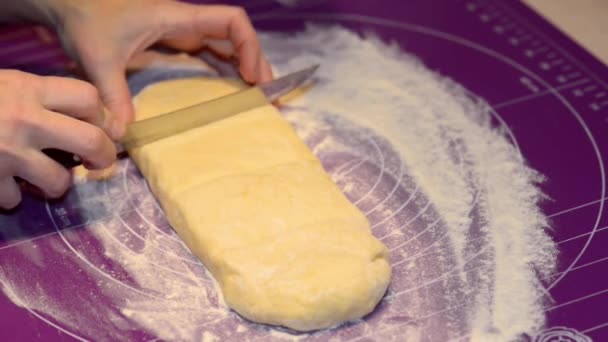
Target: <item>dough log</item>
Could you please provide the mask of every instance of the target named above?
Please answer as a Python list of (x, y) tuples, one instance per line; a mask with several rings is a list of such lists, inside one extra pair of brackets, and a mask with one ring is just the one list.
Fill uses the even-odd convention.
[[(390, 268), (385, 246), (372, 236), (367, 219), (341, 192), (326, 173), (317, 159), (273, 106), (265, 106), (239, 115), (131, 150), (130, 154), (144, 175), (163, 208), (170, 223), (191, 250), (209, 269), (221, 287), (226, 303), (239, 314), (253, 321), (308, 331), (329, 327), (345, 321), (359, 318), (371, 312), (386, 291), (390, 278)], [(145, 88), (136, 98), (137, 118), (141, 119), (236, 91), (242, 86), (238, 83), (219, 79), (192, 78), (161, 82)]]

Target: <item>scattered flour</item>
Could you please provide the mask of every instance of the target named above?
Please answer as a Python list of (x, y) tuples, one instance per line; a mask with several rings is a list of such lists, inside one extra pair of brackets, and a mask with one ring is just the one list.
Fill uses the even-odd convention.
[[(432, 72), (413, 56), (402, 53), (396, 45), (388, 46), (372, 37), (363, 40), (355, 34), (337, 27), (323, 28), (309, 27), (305, 32), (289, 39), (285, 47), (267, 50), (270, 62), (281, 61), (279, 74), (317, 63), (322, 64), (317, 74), (317, 85), (309, 88), (305, 95), (294, 100), (292, 105), (304, 107), (309, 113), (332, 113), (376, 132), (388, 140), (400, 154), (410, 173), (436, 208), (448, 228), (448, 232), (459, 269), (464, 269), (463, 261), (469, 258), (471, 239), (482, 237), (484, 248), (490, 255), (484, 278), (465, 284), (477, 303), (471, 319), (471, 339), (482, 341), (496, 340), (509, 341), (524, 333), (532, 333), (544, 325), (543, 288), (538, 279), (547, 278), (553, 270), (556, 262), (556, 248), (545, 232), (549, 224), (537, 205), (542, 196), (535, 184), (543, 178), (526, 166), (519, 153), (501, 132), (491, 128), (489, 108), (482, 101), (472, 98), (457, 84)], [(284, 35), (264, 35), (263, 45), (272, 46), (287, 40)], [(474, 236), (471, 211), (474, 206), (478, 208), (481, 232)]]
[[(261, 34), (262, 44), (278, 75), (320, 62), (314, 85), (284, 104), (284, 113), (323, 162), (342, 189), (370, 218), (375, 234), (389, 245), (396, 275), (387, 297), (375, 314), (360, 322), (308, 335), (250, 324), (228, 310), (213, 279), (167, 225), (159, 208), (132, 164), (123, 160), (115, 177), (95, 185), (85, 181), (76, 186), (74, 197), (88, 223), (86, 233), (98, 246), (99, 254), (90, 253), (81, 258), (54, 248), (97, 284), (101, 306), (92, 301), (62, 305), (48, 293), (48, 280), (40, 277), (34, 285), (17, 279), (21, 272), (1, 266), (4, 293), (10, 283), (10, 299), (18, 305), (38, 311), (63, 326), (87, 336), (114, 339), (138, 327), (163, 340), (297, 340), (309, 337), (339, 341), (369, 338), (387, 341), (417, 340), (442, 329), (455, 331), (438, 337), (479, 341), (509, 341), (540, 330), (544, 325), (543, 303), (546, 299), (540, 280), (552, 274), (556, 260), (556, 248), (545, 232), (548, 222), (537, 206), (542, 196), (536, 185), (543, 178), (525, 165), (519, 153), (500, 130), (492, 128), (489, 107), (453, 82), (428, 70), (418, 59), (372, 37), (363, 38), (341, 27), (311, 27), (296, 35)], [(436, 303), (441, 310), (446, 303), (463, 306), (457, 317), (448, 317), (440, 328), (422, 324), (430, 316), (426, 307)], [(64, 241), (86, 245), (79, 232), (65, 232)], [(436, 278), (431, 277), (434, 265), (450, 265), (450, 270)], [(91, 265), (106, 265), (110, 260), (115, 269), (94, 269)], [(95, 313), (100, 318), (98, 326), (90, 324)], [(410, 287), (402, 286), (406, 278), (416, 283)], [(49, 298), (47, 305), (32, 298)], [(380, 167), (381, 177), (369, 175)], [(427, 223), (414, 229), (418, 220)], [(428, 247), (418, 240), (431, 240)], [(445, 302), (435, 298), (446, 295)], [(101, 333), (115, 328), (115, 333)]]

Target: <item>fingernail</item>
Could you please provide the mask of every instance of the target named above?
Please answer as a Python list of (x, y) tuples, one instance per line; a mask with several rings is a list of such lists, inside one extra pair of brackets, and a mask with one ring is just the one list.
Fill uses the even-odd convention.
[(93, 169), (95, 168), (94, 164), (91, 163), (87, 161), (83, 161), (82, 164), (85, 168), (91, 170), (89, 169)]

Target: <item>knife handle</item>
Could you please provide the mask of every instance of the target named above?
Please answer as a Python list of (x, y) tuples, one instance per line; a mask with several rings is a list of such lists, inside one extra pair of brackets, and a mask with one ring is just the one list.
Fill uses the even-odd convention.
[(82, 164), (82, 160), (76, 155), (68, 152), (57, 149), (50, 148), (48, 149), (43, 149), (42, 152), (47, 156), (60, 164), (64, 167), (69, 169), (78, 166)]
[[(59, 164), (68, 169), (73, 168), (82, 164), (82, 161), (80, 157), (72, 153), (57, 149), (51, 148), (41, 150), (48, 157), (59, 163)], [(117, 152), (117, 159), (122, 158), (127, 156), (127, 153), (124, 149), (120, 144), (116, 144)]]
[(134, 122), (128, 125), (125, 137), (120, 140), (125, 149), (131, 149), (137, 147), (195, 128), (259, 107), (263, 106), (269, 103), (265, 95), (259, 87), (252, 87), (245, 90), (230, 94), (205, 102), (139, 121)]

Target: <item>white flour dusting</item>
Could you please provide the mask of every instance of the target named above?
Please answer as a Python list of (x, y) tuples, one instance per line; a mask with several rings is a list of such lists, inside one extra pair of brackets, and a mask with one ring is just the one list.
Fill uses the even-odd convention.
[[(491, 265), (485, 279), (466, 284), (478, 303), (471, 322), (471, 339), (476, 340), (510, 340), (525, 332), (534, 332), (545, 322), (542, 307), (542, 287), (536, 276), (547, 277), (555, 265), (555, 247), (545, 232), (547, 221), (537, 207), (541, 194), (534, 184), (541, 178), (523, 163), (519, 154), (501, 133), (490, 128), (490, 116), (486, 106), (469, 98), (462, 88), (428, 70), (418, 60), (372, 38), (362, 40), (353, 33), (335, 27), (331, 29), (312, 28), (288, 41), (295, 49), (270, 49), (269, 61), (283, 60), (281, 73), (316, 63), (322, 64), (317, 76), (319, 85), (313, 87), (293, 103), (312, 113), (333, 113), (373, 130), (389, 140), (398, 151), (409, 170), (448, 226), (448, 232), (459, 270), (467, 257), (472, 219), (470, 214), (476, 196), (481, 216), (484, 248), (491, 254)], [(279, 35), (264, 36), (264, 42), (271, 46), (272, 42), (283, 41)], [(296, 122), (304, 121), (307, 113), (301, 113)]]
[[(76, 233), (65, 232), (55, 251), (79, 266), (96, 285), (107, 306), (76, 302), (66, 306), (49, 296), (44, 276), (29, 285), (21, 279), (19, 271), (2, 266), (2, 288), (11, 285), (10, 298), (18, 305), (36, 310), (75, 332), (83, 332), (86, 336), (113, 339), (133, 329), (134, 325), (163, 340), (285, 340), (313, 338), (341, 341), (369, 338), (385, 341), (419, 340), (422, 336), (439, 336), (442, 340), (509, 341), (538, 331), (544, 324), (543, 303), (546, 299), (539, 278), (548, 278), (556, 263), (556, 248), (545, 232), (548, 222), (537, 206), (542, 196), (536, 185), (542, 178), (526, 166), (520, 155), (500, 130), (491, 128), (491, 117), (484, 102), (470, 97), (461, 87), (425, 68), (419, 60), (373, 38), (363, 38), (341, 27), (311, 27), (295, 36), (261, 34), (262, 44), (278, 75), (320, 62), (314, 86), (284, 104), (283, 113), (322, 161), (344, 192), (369, 216), (374, 234), (389, 246), (394, 273), (391, 289), (375, 314), (359, 322), (310, 335), (263, 327), (247, 322), (228, 310), (212, 277), (170, 229), (140, 176), (132, 171), (133, 164), (122, 162), (115, 178), (93, 186), (89, 181), (78, 185), (75, 192), (81, 214), (91, 222), (87, 228), (103, 253), (85, 252), (87, 243)], [(70, 241), (81, 254), (82, 259), (60, 249)], [(440, 315), (448, 306), (458, 308), (453, 314)], [(441, 316), (440, 326), (423, 323)], [(117, 265), (116, 269), (108, 270), (103, 259)], [(33, 298), (49, 298), (47, 305)], [(97, 314), (98, 326), (89, 322)], [(39, 254), (31, 264), (42, 263)], [(435, 276), (446, 264), (450, 267)]]

